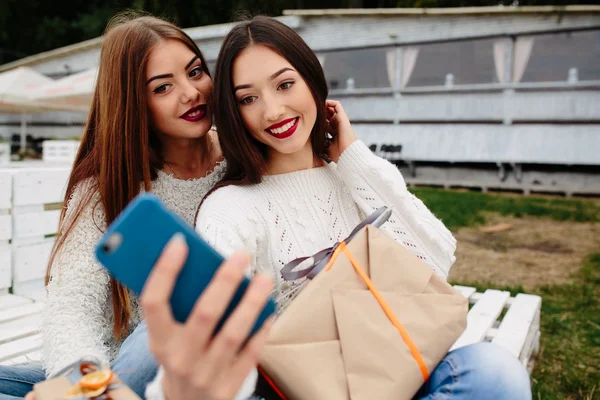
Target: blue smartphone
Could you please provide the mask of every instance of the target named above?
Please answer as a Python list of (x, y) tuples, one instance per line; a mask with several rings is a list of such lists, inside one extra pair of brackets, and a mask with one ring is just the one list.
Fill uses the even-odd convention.
[[(185, 237), (189, 250), (188, 257), (177, 279), (171, 298), (172, 311), (175, 319), (182, 323), (186, 321), (198, 298), (210, 282), (217, 270), (224, 260), (222, 256), (201, 238), (189, 224), (180, 217), (166, 208), (157, 196), (149, 193), (144, 193), (137, 196), (112, 223), (96, 246), (95, 253), (97, 258), (113, 277), (135, 293), (140, 295), (150, 273), (167, 243), (175, 233), (181, 232)], [(249, 284), (249, 280), (244, 278), (214, 332), (216, 334), (241, 300)], [(251, 335), (259, 329), (268, 317), (274, 314), (276, 308), (274, 300), (270, 298), (258, 318), (252, 330)]]

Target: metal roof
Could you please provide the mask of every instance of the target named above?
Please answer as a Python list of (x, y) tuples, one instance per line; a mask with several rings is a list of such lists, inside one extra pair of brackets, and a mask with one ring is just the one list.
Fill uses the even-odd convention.
[(517, 7), (500, 5), (498, 6), (474, 7), (444, 8), (386, 8), (364, 9), (310, 9), (284, 10), (282, 15), (310, 17), (319, 16), (427, 16), (461, 16), (484, 15), (497, 15), (550, 14), (581, 13), (600, 13), (600, 6), (586, 5), (550, 6), (527, 6)]
[[(400, 8), (378, 9), (318, 9), (284, 10), (282, 17), (275, 17), (295, 29), (299, 28), (302, 24), (302, 19), (314, 17), (366, 17), (397, 16), (408, 17), (413, 16), (418, 17), (429, 16), (444, 17), (444, 16), (457, 18), (490, 15), (508, 15), (555, 14), (559, 15), (570, 14), (600, 14), (600, 6), (538, 6), (516, 7), (504, 6), (482, 7), (446, 8)], [(99, 37), (92, 39), (55, 49), (30, 56), (8, 63), (0, 65), (0, 72), (23, 66), (29, 66), (91, 49), (100, 48), (103, 38)], [(195, 41), (223, 38), (236, 23), (221, 24), (188, 28), (183, 30)]]

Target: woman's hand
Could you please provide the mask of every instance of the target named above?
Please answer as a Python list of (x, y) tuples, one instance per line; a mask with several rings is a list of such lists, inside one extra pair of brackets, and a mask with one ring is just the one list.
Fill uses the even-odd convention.
[(328, 150), (328, 155), (331, 160), (337, 163), (340, 156), (347, 147), (357, 140), (356, 136), (353, 130), (348, 117), (339, 101), (330, 100), (326, 100), (326, 110), (327, 122), (326, 131), (333, 136), (333, 140), (332, 140)]
[(256, 365), (272, 324), (272, 318), (246, 343), (247, 338), (271, 291), (272, 281), (265, 276), (258, 276), (253, 279), (242, 300), (214, 338), (212, 334), (244, 276), (249, 261), (247, 255), (240, 253), (235, 254), (225, 261), (197, 302), (187, 321), (183, 324), (176, 322), (173, 317), (169, 300), (179, 272), (187, 257), (188, 249), (183, 237), (176, 235), (165, 248), (150, 276), (142, 293), (141, 301), (148, 327), (150, 349), (164, 369), (163, 385), (165, 397), (170, 400), (196, 400), (233, 399), (246, 378)]

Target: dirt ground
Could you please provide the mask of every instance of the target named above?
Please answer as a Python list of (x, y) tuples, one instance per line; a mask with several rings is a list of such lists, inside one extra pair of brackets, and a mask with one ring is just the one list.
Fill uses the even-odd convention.
[[(454, 282), (491, 282), (495, 285), (522, 285), (526, 290), (540, 285), (574, 282), (572, 274), (580, 268), (585, 257), (592, 252), (600, 250), (600, 223), (561, 222), (530, 217), (516, 218), (490, 214), (484, 227), (462, 228), (456, 234), (458, 245), (456, 254), (457, 260), (450, 273), (449, 279)], [(511, 228), (500, 232), (488, 233), (481, 231), (501, 224), (510, 224)]]

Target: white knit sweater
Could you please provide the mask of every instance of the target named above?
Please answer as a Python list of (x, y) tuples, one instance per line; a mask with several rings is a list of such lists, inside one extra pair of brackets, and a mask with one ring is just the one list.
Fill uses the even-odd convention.
[(248, 249), (252, 255), (251, 262), (251, 272), (261, 271), (267, 273), (277, 282), (281, 281), (280, 270), (288, 262), (299, 257), (308, 256), (345, 238), (362, 219), (381, 206), (393, 207), (392, 217), (381, 227), (390, 237), (410, 250), (445, 279), (455, 259), (454, 254), (456, 242), (449, 230), (429, 211), (423, 203), (408, 191), (402, 176), (397, 167), (373, 154), (361, 141), (356, 141), (343, 152), (337, 164), (278, 175), (266, 176), (260, 184), (248, 186), (228, 186), (217, 190), (206, 199), (201, 208), (196, 223), (196, 230), (225, 256), (238, 249)]
[[(111, 363), (117, 356), (121, 343), (116, 341), (113, 336), (113, 312), (108, 273), (99, 263), (94, 256), (94, 248), (106, 227), (105, 215), (101, 204), (97, 204), (101, 196), (96, 192), (89, 206), (85, 208), (52, 265), (51, 279), (47, 287), (47, 307), (42, 327), (43, 347), (43, 366), (47, 374), (52, 375), (69, 364), (83, 357), (92, 356), (105, 363)], [(158, 171), (158, 177), (152, 184), (152, 192), (162, 199), (165, 204), (192, 225), (198, 204), (205, 195), (223, 175), (225, 163), (218, 165), (212, 173), (203, 178), (191, 180), (178, 180), (162, 171)], [(92, 187), (92, 181), (88, 180), (79, 185), (68, 202), (66, 218), (73, 218), (72, 212)], [(136, 297), (132, 297), (132, 316), (129, 329), (134, 329), (143, 317)]]

